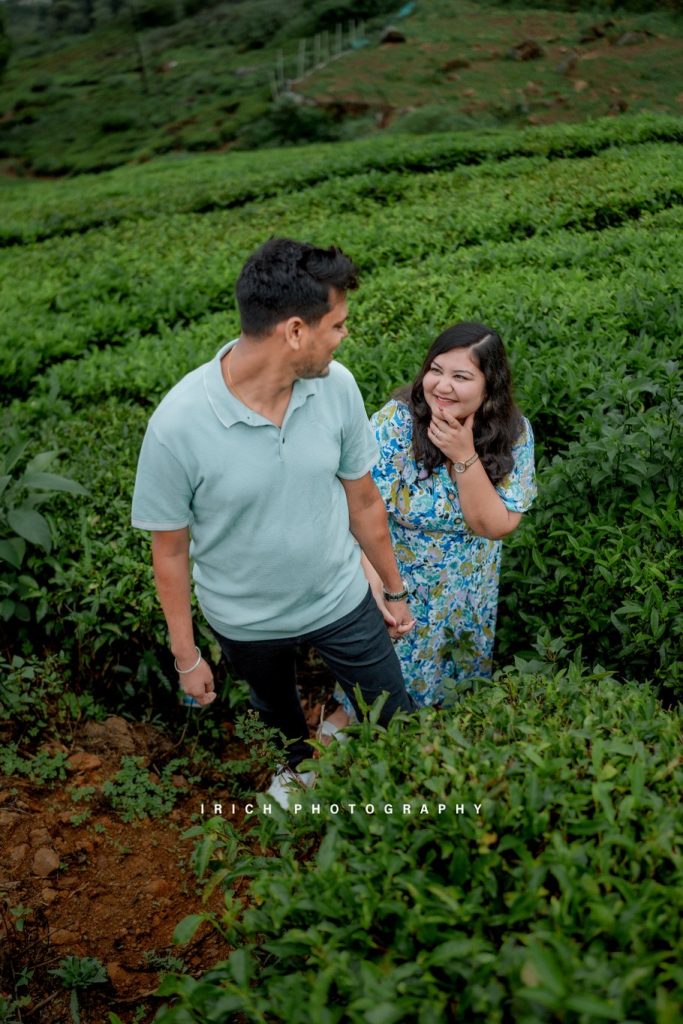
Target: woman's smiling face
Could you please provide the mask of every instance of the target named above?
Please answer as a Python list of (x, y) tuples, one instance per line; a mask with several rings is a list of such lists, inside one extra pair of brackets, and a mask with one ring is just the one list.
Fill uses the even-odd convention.
[(486, 396), (484, 375), (471, 357), (471, 349), (461, 347), (452, 349), (435, 357), (423, 379), (423, 388), (425, 399), (433, 413), (450, 413), (462, 421), (479, 408)]

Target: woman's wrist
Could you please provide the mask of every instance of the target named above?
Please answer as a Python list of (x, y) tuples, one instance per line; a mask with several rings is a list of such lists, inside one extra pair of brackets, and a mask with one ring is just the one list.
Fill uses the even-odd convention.
[(469, 468), (479, 461), (479, 454), (475, 451), (468, 456), (461, 459), (451, 459), (449, 469), (449, 475), (456, 483)]

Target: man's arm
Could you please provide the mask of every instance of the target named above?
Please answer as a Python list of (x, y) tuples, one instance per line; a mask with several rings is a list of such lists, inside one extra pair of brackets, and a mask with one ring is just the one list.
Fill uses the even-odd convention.
[[(365, 476), (354, 480), (340, 479), (345, 491), (349, 511), (350, 531), (359, 544), (366, 560), (379, 578), (384, 589), (397, 593), (403, 590), (403, 584), (392, 548), (384, 503), (369, 471)], [(412, 627), (414, 620), (406, 601), (391, 602), (390, 616), (394, 618), (394, 627), (389, 631), (394, 635), (400, 635)], [(386, 607), (379, 607), (388, 623)], [(376, 599), (378, 587), (372, 585)], [(372, 574), (365, 571), (373, 585)]]
[(188, 672), (197, 660), (191, 609), (189, 554), (189, 532), (187, 528), (170, 531), (153, 531), (152, 536), (152, 558), (156, 588), (168, 628), (172, 653), (176, 660), (177, 667), (182, 673), (179, 677), (183, 690), (203, 705), (210, 703), (215, 699), (213, 678), (210, 666), (202, 658), (193, 670)]

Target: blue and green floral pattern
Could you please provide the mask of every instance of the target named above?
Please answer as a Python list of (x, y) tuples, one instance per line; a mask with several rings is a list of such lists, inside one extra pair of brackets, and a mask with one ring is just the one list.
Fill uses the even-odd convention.
[[(445, 466), (438, 467), (430, 477), (415, 461), (412, 451), (412, 419), (407, 405), (392, 400), (370, 418), (380, 447), (380, 458), (372, 473), (389, 513), (390, 532), (399, 568), (410, 594), (410, 606), (417, 622), (413, 630), (395, 644), (409, 692), (419, 706), (444, 702), (452, 688), (467, 679), (491, 674), (498, 595), (501, 543), (474, 534), (465, 523), (459, 502), (457, 485), (452, 481)], [(513, 448), (514, 468), (495, 488), (509, 511), (525, 512), (536, 497), (532, 427), (525, 418), (523, 432)]]

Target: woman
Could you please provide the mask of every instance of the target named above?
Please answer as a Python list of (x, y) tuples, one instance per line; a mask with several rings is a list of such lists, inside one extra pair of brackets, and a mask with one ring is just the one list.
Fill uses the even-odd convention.
[[(408, 691), (419, 706), (444, 703), (453, 687), (467, 679), (491, 674), (502, 538), (514, 530), (536, 495), (532, 429), (513, 401), (509, 367), (502, 342), (496, 331), (477, 323), (459, 323), (443, 332), (434, 342), (413, 385), (400, 390), (372, 419), (381, 454), (372, 475), (386, 503), (394, 549), (417, 625), (402, 635), (391, 614), (391, 601), (369, 563), (363, 561), (373, 592), (396, 643)], [(331, 733), (348, 721), (341, 708), (331, 716), (325, 733)]]

